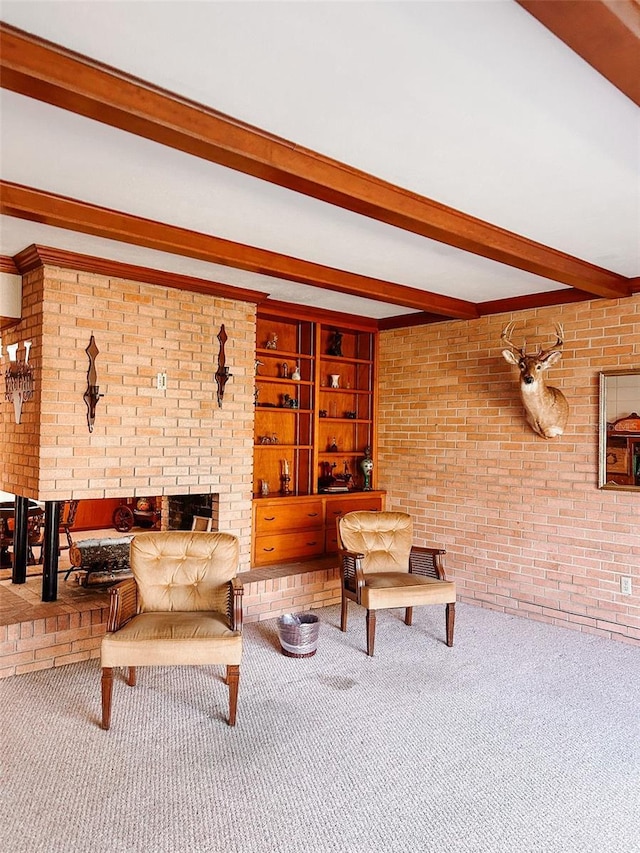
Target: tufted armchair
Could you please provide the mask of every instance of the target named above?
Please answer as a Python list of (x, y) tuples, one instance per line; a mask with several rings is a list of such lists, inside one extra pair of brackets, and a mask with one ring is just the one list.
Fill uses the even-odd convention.
[(344, 515), (337, 520), (342, 587), (341, 630), (346, 632), (348, 600), (352, 600), (367, 609), (367, 655), (374, 656), (376, 613), (380, 609), (405, 608), (405, 624), (411, 625), (414, 606), (430, 604), (446, 604), (446, 645), (453, 646), (456, 591), (455, 583), (446, 580), (442, 559), (445, 550), (412, 546), (412, 519), (408, 514), (400, 512), (355, 511)]
[(110, 729), (113, 667), (128, 667), (127, 683), (133, 687), (136, 682), (136, 667), (178, 665), (226, 665), (226, 680), (229, 690), (229, 725), (235, 725), (242, 645), (242, 585), (236, 578), (240, 547), (236, 536), (223, 532), (153, 532), (136, 535), (131, 542), (130, 565), (133, 576), (110, 588), (110, 610), (107, 631), (101, 646), (102, 684), (102, 729)]

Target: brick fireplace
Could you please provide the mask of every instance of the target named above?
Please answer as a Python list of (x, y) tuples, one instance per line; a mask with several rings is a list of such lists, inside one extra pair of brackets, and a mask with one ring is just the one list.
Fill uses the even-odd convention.
[[(14, 424), (11, 403), (2, 402), (3, 452), (0, 458), (0, 489), (39, 501), (160, 498), (167, 527), (188, 528), (193, 514), (213, 516), (213, 527), (235, 533), (241, 542), (240, 575), (245, 585), (244, 604), (245, 621), (266, 620), (282, 613), (338, 602), (339, 584), (336, 564), (292, 565), (273, 570), (250, 571), (256, 301), (203, 294), (122, 278), (83, 272), (48, 260), (54, 251), (33, 247), (24, 260), (22, 321), (3, 333), (3, 344), (32, 340), (30, 361), (35, 369), (35, 393), (23, 407), (21, 425)], [(62, 582), (61, 600), (40, 603), (40, 577), (16, 586), (4, 580), (6, 597), (16, 601), (16, 618), (0, 623), (0, 678), (96, 657), (107, 624), (107, 591), (87, 590)], [(93, 431), (89, 432), (83, 395), (87, 387), (88, 345), (92, 334), (99, 352), (94, 362), (102, 396), (97, 403)], [(226, 358), (233, 378), (226, 384), (223, 407), (217, 407), (215, 375), (219, 346), (217, 335), (223, 322), (227, 333)], [(167, 390), (157, 388), (157, 373), (167, 374)]]
[[(34, 398), (24, 404), (21, 424), (15, 424), (8, 403), (4, 402), (4, 443), (0, 467), (0, 489), (42, 501), (160, 496), (174, 502), (177, 496), (191, 505), (216, 514), (214, 526), (236, 534), (241, 542), (241, 569), (249, 568), (251, 525), (255, 303), (69, 269), (47, 263), (42, 257), (47, 251), (32, 247), (23, 281), (22, 322), (5, 332), (3, 344), (32, 340), (30, 361), (36, 374)], [(95, 365), (102, 398), (97, 403), (93, 431), (89, 432), (84, 394), (87, 386), (88, 346), (92, 334), (98, 349)], [(219, 349), (218, 333), (223, 322), (227, 333), (226, 356), (232, 376), (226, 387), (223, 406), (217, 406), (215, 374)], [(158, 389), (157, 373), (167, 374), (167, 389)]]

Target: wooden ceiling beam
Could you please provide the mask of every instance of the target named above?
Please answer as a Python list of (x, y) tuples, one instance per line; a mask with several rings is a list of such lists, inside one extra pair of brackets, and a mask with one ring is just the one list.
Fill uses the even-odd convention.
[(640, 6), (636, 0), (548, 0), (516, 0), (522, 7), (640, 107)]
[(404, 189), (268, 133), (9, 26), (0, 23), (0, 86), (207, 160), (442, 243), (604, 297), (621, 297), (629, 295), (624, 277), (538, 243)]
[(0, 210), (2, 214), (187, 257), (361, 297), (424, 311), (428, 311), (451, 318), (470, 319), (480, 316), (473, 303), (366, 276), (356, 274), (281, 254), (120, 212), (9, 182), (0, 181)]

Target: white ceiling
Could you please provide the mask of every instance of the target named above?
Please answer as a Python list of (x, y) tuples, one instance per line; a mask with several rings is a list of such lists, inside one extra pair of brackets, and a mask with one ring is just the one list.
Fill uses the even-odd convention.
[[(513, 0), (434, 0), (430, 2), (241, 2), (86, 2), (40, 2), (1, 0), (2, 21), (426, 197), (629, 278), (640, 275), (640, 124), (638, 107)], [(3, 179), (142, 217), (426, 291), (480, 303), (563, 288), (562, 284), (428, 239), (3, 89), (0, 96), (0, 175)], [(0, 255), (13, 256), (33, 243), (267, 292), (273, 298), (377, 318), (409, 313), (411, 309), (3, 215), (0, 219)]]

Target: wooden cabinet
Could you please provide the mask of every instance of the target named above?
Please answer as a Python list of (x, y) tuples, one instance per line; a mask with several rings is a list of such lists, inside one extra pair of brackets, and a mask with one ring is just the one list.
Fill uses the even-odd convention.
[[(257, 320), (255, 393), (253, 563), (259, 565), (310, 557), (335, 550), (335, 513), (344, 511), (343, 507), (382, 509), (383, 495), (363, 490), (364, 478), (360, 465), (368, 450), (375, 461), (377, 331), (374, 323), (367, 321), (336, 325), (329, 313), (309, 310), (295, 316), (283, 314), (273, 307), (259, 308)], [(370, 485), (375, 483), (375, 466)]]
[(606, 482), (610, 484), (629, 486), (640, 486), (640, 416), (635, 412), (629, 416), (622, 418), (607, 426), (605, 455), (606, 473)]
[(307, 558), (321, 555), (324, 551), (324, 508), (321, 498), (307, 497), (299, 498), (282, 497), (278, 498), (253, 500), (253, 565), (257, 566), (297, 559)]
[(258, 498), (253, 501), (253, 514), (252, 565), (260, 566), (289, 561), (307, 559), (327, 553), (333, 553), (337, 550), (336, 533), (336, 519), (346, 512), (363, 509), (380, 510), (384, 508), (384, 493), (371, 491), (366, 493), (351, 492), (338, 496), (317, 495), (307, 496), (286, 496), (267, 498)]

